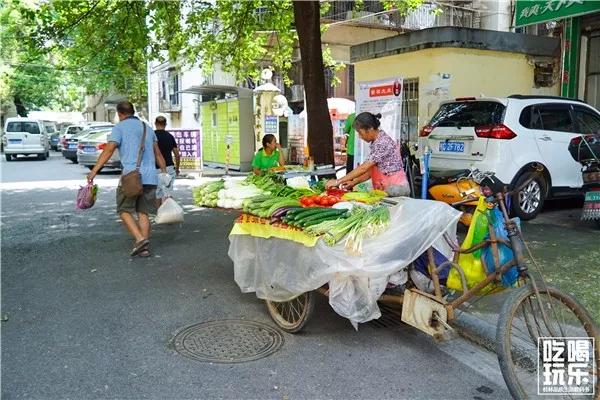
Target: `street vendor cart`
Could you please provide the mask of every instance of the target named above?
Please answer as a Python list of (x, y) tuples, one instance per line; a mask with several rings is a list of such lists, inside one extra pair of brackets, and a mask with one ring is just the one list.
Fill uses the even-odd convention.
[[(255, 292), (257, 297), (265, 301), (267, 310), (273, 320), (282, 330), (292, 333), (302, 330), (310, 320), (316, 294), (326, 295), (331, 306), (338, 314), (350, 320), (354, 327), (381, 316), (378, 302), (402, 304), (401, 320), (434, 337), (443, 338), (446, 331), (451, 330), (456, 311), (461, 304), (475, 296), (488, 295), (507, 289), (513, 289), (502, 306), (496, 335), (499, 364), (509, 390), (515, 400), (537, 396), (537, 366), (541, 356), (538, 346), (545, 339), (562, 340), (575, 337), (587, 339), (583, 344), (591, 360), (581, 371), (589, 378), (582, 387), (592, 393), (599, 394), (598, 368), (600, 351), (594, 344), (598, 339), (598, 329), (585, 309), (572, 297), (547, 284), (542, 278), (533, 279), (525, 256), (528, 252), (517, 221), (508, 217), (504, 199), (509, 195), (497, 179), (490, 178), (489, 196), (481, 199), (466, 239), (460, 247), (456, 242), (456, 225), (461, 213), (444, 203), (407, 198), (385, 199), (371, 208), (358, 205), (357, 214), (375, 212), (385, 206), (389, 216), (385, 229), (369, 235), (370, 229), (360, 231), (366, 236), (358, 238), (348, 234), (344, 240), (331, 241), (333, 231), (314, 236), (315, 229), (301, 229), (293, 223), (304, 211), (286, 206), (291, 217), (277, 218), (277, 200), (264, 200), (269, 204), (276, 204), (267, 213), (244, 205), (246, 211), (236, 221), (230, 234), (229, 257), (233, 260), (235, 281), (244, 293)], [(274, 193), (289, 193), (288, 189), (276, 188)], [(533, 259), (536, 272), (541, 272)]]

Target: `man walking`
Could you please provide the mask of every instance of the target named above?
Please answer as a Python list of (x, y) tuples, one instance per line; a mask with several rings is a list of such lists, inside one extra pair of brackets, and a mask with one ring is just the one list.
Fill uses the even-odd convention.
[[(155, 132), (157, 139), (157, 143), (161, 153), (165, 161), (167, 172), (171, 178), (169, 185), (163, 188), (161, 185), (158, 186), (156, 194), (157, 199), (161, 202), (164, 197), (172, 190), (175, 179), (180, 172), (180, 154), (174, 136), (165, 130), (167, 123), (165, 116), (158, 116), (155, 120)], [(173, 154), (175, 160), (173, 162)], [(159, 168), (158, 163), (156, 168)]]
[[(96, 164), (87, 176), (88, 182), (92, 181), (98, 172), (110, 158), (116, 149), (118, 149), (123, 167), (122, 174), (125, 175), (135, 170), (144, 130), (146, 134), (143, 146), (143, 151), (139, 170), (143, 187), (143, 193), (136, 197), (126, 197), (123, 193), (120, 182), (117, 188), (116, 198), (117, 212), (126, 228), (135, 241), (130, 256), (150, 257), (149, 238), (151, 229), (150, 225), (149, 214), (155, 212), (155, 196), (158, 179), (156, 164), (158, 164), (162, 172), (166, 174), (166, 165), (159, 149), (154, 131), (147, 125), (134, 116), (134, 106), (128, 101), (122, 101), (117, 106), (117, 114), (120, 121), (112, 130), (109, 141), (100, 156)], [(133, 217), (137, 213), (137, 220)]]

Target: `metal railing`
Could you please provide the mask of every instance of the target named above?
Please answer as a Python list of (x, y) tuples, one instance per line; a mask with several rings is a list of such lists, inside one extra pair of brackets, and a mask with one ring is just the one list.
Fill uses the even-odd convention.
[[(334, 1), (327, 12), (322, 18), (322, 22), (337, 23), (347, 21), (348, 24), (373, 28), (415, 30), (435, 27), (452, 26), (474, 28), (480, 28), (480, 11), (469, 7), (443, 3), (431, 2), (426, 2), (416, 9), (403, 16), (399, 11), (385, 11), (380, 1), (365, 1), (362, 10), (356, 10), (357, 4), (352, 1)], [(468, 1), (463, 3), (469, 5)]]
[(173, 99), (167, 100), (163, 99), (159, 99), (159, 112), (180, 112), (181, 110), (181, 96), (179, 95), (171, 95), (171, 97), (173, 96), (177, 96), (177, 99)]

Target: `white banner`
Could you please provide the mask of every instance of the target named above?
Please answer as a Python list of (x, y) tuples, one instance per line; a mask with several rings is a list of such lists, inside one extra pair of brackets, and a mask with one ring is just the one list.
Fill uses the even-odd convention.
[[(356, 106), (356, 113), (357, 115), (363, 112), (369, 112), (382, 115), (380, 128), (382, 129), (399, 143), (401, 139), (401, 129), (403, 81), (403, 77), (394, 77), (380, 80), (360, 82), (358, 84), (358, 92)], [(369, 152), (369, 144), (359, 138), (357, 133), (355, 140), (355, 152), (354, 161), (355, 167), (364, 161)]]

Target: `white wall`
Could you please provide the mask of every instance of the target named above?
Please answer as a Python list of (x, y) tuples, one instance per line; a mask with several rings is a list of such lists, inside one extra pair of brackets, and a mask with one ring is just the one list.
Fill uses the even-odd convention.
[(477, 0), (473, 2), (473, 8), (481, 9), (481, 29), (501, 31), (507, 32), (511, 30), (512, 21), (511, 8), (511, 0)]
[[(199, 95), (186, 93), (181, 93), (181, 111), (175, 113), (165, 112), (163, 113), (159, 112), (159, 90), (161, 71), (169, 68), (169, 63), (150, 62), (150, 68), (151, 72), (149, 78), (149, 95), (151, 103), (150, 117), (149, 121), (153, 122), (157, 115), (163, 115), (167, 120), (167, 126), (172, 128), (191, 129), (199, 129), (201, 125), (201, 117), (199, 114)], [(235, 79), (231, 74), (225, 73), (217, 65), (214, 72), (207, 77), (203, 76), (201, 68), (195, 67), (181, 71), (180, 90), (184, 90), (192, 86), (199, 86), (204, 84), (227, 85), (235, 85)]]

